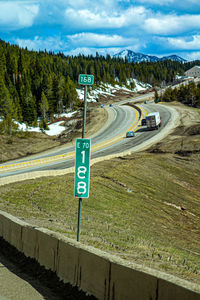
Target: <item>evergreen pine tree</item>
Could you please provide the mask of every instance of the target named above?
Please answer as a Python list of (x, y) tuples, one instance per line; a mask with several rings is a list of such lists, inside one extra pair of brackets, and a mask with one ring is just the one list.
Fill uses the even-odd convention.
[(48, 101), (46, 96), (45, 96), (44, 92), (42, 92), (40, 105), (40, 109), (42, 118), (42, 120), (40, 124), (40, 127), (44, 129), (48, 129), (48, 124), (47, 126), (48, 119), (47, 112), (48, 114), (49, 106)]

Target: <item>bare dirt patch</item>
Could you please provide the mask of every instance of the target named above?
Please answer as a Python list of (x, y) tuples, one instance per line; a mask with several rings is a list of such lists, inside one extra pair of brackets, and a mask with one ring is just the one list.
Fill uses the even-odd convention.
[(0, 135), (0, 162), (4, 162), (10, 160), (12, 160), (30, 155), (36, 153), (42, 152), (43, 151), (57, 146), (61, 144), (60, 143), (55, 137), (50, 137), (42, 133), (36, 133), (30, 132), (20, 137), (22, 138), (15, 136), (8, 137), (10, 136), (4, 136)]
[(164, 139), (159, 142), (148, 149), (147, 152), (156, 153), (170, 153), (177, 154), (181, 156), (189, 156), (193, 154), (197, 154), (200, 153), (200, 110), (187, 107), (178, 103), (173, 103), (172, 105), (179, 113), (180, 118), (179, 125), (175, 128), (173, 132)]

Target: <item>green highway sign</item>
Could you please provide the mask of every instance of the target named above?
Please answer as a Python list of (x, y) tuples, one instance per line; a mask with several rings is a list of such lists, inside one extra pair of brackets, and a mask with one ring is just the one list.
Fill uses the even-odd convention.
[(94, 77), (93, 75), (81, 74), (80, 74), (78, 79), (78, 83), (81, 85), (93, 85), (94, 81)]
[(75, 167), (75, 178), (74, 191), (74, 195), (75, 197), (84, 198), (88, 198), (89, 196), (89, 191), (90, 171), (90, 164), (91, 140), (89, 139), (81, 138), (83, 139), (80, 138), (76, 139), (76, 146)]

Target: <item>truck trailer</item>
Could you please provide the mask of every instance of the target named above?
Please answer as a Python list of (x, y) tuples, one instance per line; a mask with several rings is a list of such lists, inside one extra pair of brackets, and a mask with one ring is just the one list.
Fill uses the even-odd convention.
[(146, 117), (146, 122), (147, 128), (148, 130), (159, 129), (157, 128), (161, 126), (161, 122), (160, 113), (158, 112), (151, 112), (153, 113), (149, 113)]

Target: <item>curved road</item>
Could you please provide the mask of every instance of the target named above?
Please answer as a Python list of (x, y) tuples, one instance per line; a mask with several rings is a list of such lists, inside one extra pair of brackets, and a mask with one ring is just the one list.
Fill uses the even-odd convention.
[[(122, 152), (129, 150), (133, 150), (134, 148), (157, 134), (163, 129), (170, 119), (171, 115), (170, 111), (166, 107), (156, 104), (151, 104), (145, 105), (138, 105), (142, 111), (142, 115), (144, 116), (148, 113), (154, 111), (159, 111), (162, 119), (162, 126), (158, 130), (148, 131), (145, 126), (141, 127), (140, 125), (141, 121), (139, 114), (137, 110), (127, 105), (115, 105), (111, 107), (106, 107), (109, 114), (109, 119), (100, 131), (91, 137), (92, 148), (91, 159), (101, 157)], [(74, 155), (75, 145), (63, 147), (59, 149), (53, 150), (27, 158), (5, 163), (0, 165), (0, 177), (4, 177), (24, 173), (41, 170), (48, 170), (63, 169), (74, 166)], [(132, 130), (136, 132), (135, 137), (127, 139), (125, 136), (127, 130)]]

